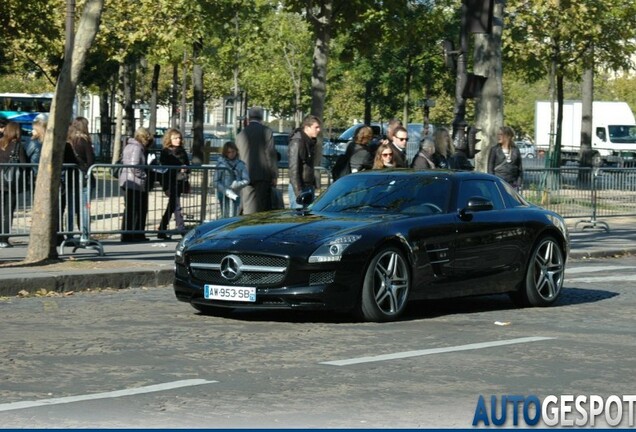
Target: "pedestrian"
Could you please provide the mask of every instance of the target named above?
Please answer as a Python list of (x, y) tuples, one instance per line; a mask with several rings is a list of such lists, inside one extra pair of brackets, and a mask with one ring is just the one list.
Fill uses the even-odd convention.
[(488, 172), (499, 177), (514, 187), (515, 189), (520, 190), (522, 186), (522, 175), (523, 173), (521, 153), (514, 143), (514, 130), (507, 126), (501, 126), (497, 135), (498, 144), (490, 149), (488, 160)]
[(36, 165), (32, 169), (34, 179), (37, 175), (39, 162), (40, 160), (42, 146), (48, 122), (48, 114), (43, 113), (36, 116), (32, 124), (32, 134), (31, 138), (25, 147), (25, 152), (29, 163)]
[(122, 164), (127, 166), (122, 168), (117, 181), (124, 196), (125, 204), (124, 214), (122, 222), (121, 242), (141, 242), (150, 240), (145, 236), (146, 221), (148, 210), (148, 190), (147, 186), (148, 174), (147, 169), (142, 167), (146, 165), (148, 148), (153, 143), (153, 137), (146, 128), (140, 127), (135, 131), (134, 138), (128, 138), (122, 154)]
[(0, 163), (12, 165), (2, 167), (2, 181), (0, 193), (1, 197), (0, 206), (0, 215), (2, 219), (0, 238), (0, 248), (8, 248), (13, 246), (9, 241), (9, 235), (11, 231), (12, 222), (17, 203), (16, 196), (18, 192), (18, 186), (15, 180), (9, 182), (4, 178), (9, 176), (11, 171), (16, 171), (18, 167), (14, 168), (18, 163), (27, 163), (27, 158), (24, 149), (20, 144), (21, 135), (20, 124), (11, 121), (6, 123), (2, 137), (0, 137)]
[(157, 238), (162, 239), (167, 239), (171, 237), (164, 231), (166, 231), (171, 218), (174, 213), (176, 229), (181, 234), (185, 233), (185, 225), (180, 197), (182, 193), (188, 193), (190, 188), (189, 177), (190, 170), (189, 169), (190, 162), (186, 151), (183, 145), (183, 137), (180, 131), (175, 128), (169, 128), (163, 136), (163, 146), (159, 157), (161, 165), (171, 167), (163, 174), (162, 181), (163, 192), (168, 196), (168, 203), (161, 219), (160, 224), (157, 228), (158, 231)]
[(248, 185), (250, 181), (246, 165), (241, 159), (236, 144), (230, 141), (223, 144), (221, 155), (217, 160), (214, 177), (214, 182), (216, 186), (216, 192), (217, 200), (221, 205), (221, 213), (224, 218), (229, 217), (238, 216), (241, 202), (239, 196), (241, 189)]
[(293, 131), (289, 142), (288, 151), (289, 175), (290, 180), (288, 188), (288, 192), (290, 208), (301, 208), (302, 206), (296, 203), (296, 199), (301, 193), (308, 192), (315, 196), (316, 180), (314, 168), (315, 168), (316, 146), (317, 138), (321, 130), (321, 121), (317, 116), (309, 115), (303, 119), (302, 126)]
[(430, 137), (426, 137), (420, 141), (420, 148), (418, 154), (414, 158), (411, 164), (411, 168), (420, 170), (429, 169), (435, 169), (436, 167), (434, 162), (433, 157), (435, 153), (435, 143)]
[(236, 142), (240, 154), (247, 167), (250, 183), (241, 192), (241, 198), (244, 214), (250, 214), (270, 210), (272, 206), (272, 188), (276, 186), (278, 177), (277, 154), (275, 149), (272, 129), (262, 124), (263, 118), (263, 110), (259, 107), (252, 107), (248, 112), (249, 124), (237, 135)]
[(392, 140), (393, 141), (389, 144), (392, 148), (393, 152), (393, 162), (396, 168), (408, 168), (408, 162), (406, 152), (406, 147), (408, 139), (408, 133), (406, 129), (402, 126), (396, 126)]
[(395, 128), (399, 126), (403, 126), (402, 121), (397, 118), (392, 118), (388, 123), (387, 128), (387, 132), (385, 136), (381, 141), (380, 144), (389, 144), (393, 141), (393, 137), (395, 132)]
[(441, 126), (440, 128), (436, 129), (434, 133), (435, 152), (432, 159), (435, 164), (436, 168), (444, 169), (448, 169), (450, 168), (448, 159), (453, 155), (453, 147), (451, 138), (448, 129)]
[(67, 206), (67, 225), (66, 229), (70, 237), (74, 229), (74, 215), (80, 230), (86, 230), (90, 222), (88, 212), (81, 209), (86, 206), (90, 199), (88, 192), (88, 183), (92, 182), (91, 186), (94, 187), (95, 180), (91, 173), (89, 177), (89, 168), (95, 163), (95, 157), (91, 140), (87, 127), (88, 121), (83, 117), (77, 117), (72, 122), (68, 130), (64, 156), (64, 164), (73, 164), (78, 167), (67, 171), (63, 176), (65, 188), (65, 203), (62, 203), (62, 213), (66, 202)]
[(373, 138), (373, 129), (367, 125), (362, 125), (354, 132), (353, 140), (349, 145), (346, 152), (350, 154), (349, 163), (351, 173), (372, 169), (374, 161), (374, 152), (371, 151), (370, 144)]
[(387, 143), (381, 143), (376, 152), (375, 157), (373, 165), (373, 169), (378, 169), (393, 168), (394, 166), (393, 159), (394, 151), (391, 145)]

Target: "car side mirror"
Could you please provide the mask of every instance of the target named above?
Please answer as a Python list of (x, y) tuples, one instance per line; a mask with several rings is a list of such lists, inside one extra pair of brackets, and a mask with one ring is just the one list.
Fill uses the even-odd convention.
[(463, 220), (468, 221), (472, 219), (472, 214), (476, 212), (486, 211), (495, 209), (494, 208), (493, 202), (483, 197), (476, 196), (469, 198), (466, 207), (462, 208), (459, 212), (459, 217)]
[(314, 196), (312, 192), (308, 191), (307, 192), (303, 192), (296, 197), (296, 202), (297, 204), (302, 206), (304, 208), (303, 209), (310, 205), (313, 201), (314, 200)]

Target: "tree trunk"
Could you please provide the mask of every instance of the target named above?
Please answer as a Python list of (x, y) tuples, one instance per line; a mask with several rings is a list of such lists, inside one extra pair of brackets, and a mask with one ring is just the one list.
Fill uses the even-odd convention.
[(181, 89), (180, 113), (179, 120), (179, 128), (182, 134), (185, 135), (185, 131), (187, 118), (187, 64), (187, 52), (184, 51), (183, 68), (183, 75)]
[[(323, 120), (324, 109), (326, 93), (326, 87), (329, 53), (329, 47), (331, 36), (333, 5), (333, 0), (322, 0), (316, 3), (319, 3), (319, 14), (313, 17), (313, 25), (315, 38), (313, 59), (312, 76), (311, 82), (312, 86), (312, 91), (311, 114), (316, 116)], [(322, 159), (322, 136), (320, 136), (316, 150), (316, 159), (319, 164)], [(308, 16), (313, 16), (311, 11), (308, 6)]]
[(475, 167), (477, 171), (487, 171), (488, 154), (491, 148), (497, 144), (497, 136), (498, 128), (504, 123), (503, 114), (503, 92), (501, 55), (504, 8), (504, 0), (495, 0), (493, 15), (493, 25), (491, 34), (475, 34), (474, 61), (475, 74), (487, 77), (482, 90), (482, 96), (476, 101), (475, 126), (481, 130), (480, 152), (475, 156)]
[[(581, 135), (579, 158), (579, 167), (591, 167), (593, 159), (592, 142), (593, 126), (593, 101), (594, 89), (593, 82), (594, 78), (593, 49), (590, 48), (589, 52), (588, 61), (583, 71), (581, 92), (582, 94), (582, 112)], [(583, 174), (583, 171), (578, 172)]]
[(403, 124), (406, 125), (409, 123), (409, 119), (410, 111), (409, 113), (410, 92), (412, 80), (412, 58), (409, 56), (407, 63), (407, 72), (405, 78), (404, 88), (403, 105)]
[(557, 100), (558, 106), (556, 122), (557, 127), (556, 131), (555, 144), (555, 167), (561, 167), (561, 150), (562, 146), (563, 124), (563, 112), (564, 90), (564, 78), (562, 73), (558, 72), (556, 77), (557, 91)]
[(192, 158), (192, 162), (196, 164), (201, 164), (204, 162), (203, 149), (204, 141), (203, 128), (204, 112), (203, 71), (199, 57), (202, 49), (203, 41), (200, 39), (193, 43), (193, 122), (192, 126), (193, 144), (192, 150), (193, 154)]
[(135, 131), (135, 113), (133, 105), (136, 97), (135, 84), (135, 71), (136, 65), (133, 61), (127, 61), (124, 65), (123, 86), (125, 121), (125, 132), (127, 136), (133, 136)]
[(66, 47), (72, 47), (72, 54), (67, 51), (58, 80), (50, 112), (50, 116), (41, 154), (40, 167), (33, 202), (33, 220), (25, 262), (34, 263), (58, 258), (56, 247), (56, 240), (58, 228), (58, 197), (65, 142), (69, 124), (72, 114), (72, 107), (80, 74), (84, 66), (88, 51), (92, 45), (98, 30), (103, 8), (103, 0), (87, 0), (75, 35), (67, 33), (66, 37), (74, 40), (73, 44)]
[[(108, 85), (106, 83), (100, 90), (100, 132), (99, 139), (101, 144), (100, 149), (101, 149), (100, 160), (106, 160), (106, 158), (111, 156), (112, 148), (112, 142), (111, 123), (110, 114)], [(106, 143), (110, 143), (107, 148)]]
[(114, 137), (112, 147), (113, 145), (112, 163), (117, 163), (122, 153), (122, 138), (123, 116), (123, 78), (125, 74), (125, 69), (124, 64), (120, 64), (117, 82), (118, 83), (115, 98), (115, 126)]
[(151, 91), (149, 105), (149, 111), (150, 115), (149, 120), (149, 130), (152, 136), (156, 133), (157, 113), (157, 109), (158, 89), (160, 73), (161, 68), (159, 64), (155, 64), (153, 68), (153, 73), (151, 85)]
[(173, 66), (172, 84), (170, 96), (170, 127), (175, 128), (177, 127), (179, 115), (178, 100), (179, 78), (178, 69), (178, 65), (175, 63)]

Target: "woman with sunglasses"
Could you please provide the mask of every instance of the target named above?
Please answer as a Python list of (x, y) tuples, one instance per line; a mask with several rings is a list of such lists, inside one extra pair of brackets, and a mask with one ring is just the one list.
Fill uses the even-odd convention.
[(393, 160), (394, 154), (391, 144), (385, 143), (379, 146), (377, 150), (373, 165), (373, 169), (378, 169), (391, 168), (395, 167)]

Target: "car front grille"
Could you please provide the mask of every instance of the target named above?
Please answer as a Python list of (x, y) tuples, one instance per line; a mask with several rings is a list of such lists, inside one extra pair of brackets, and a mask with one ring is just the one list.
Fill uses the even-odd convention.
[[(270, 287), (278, 285), (282, 283), (286, 275), (289, 262), (286, 258), (265, 255), (247, 254), (214, 253), (212, 254), (194, 254), (188, 257), (190, 272), (193, 278), (204, 284), (211, 284), (231, 286)], [(221, 273), (221, 263), (223, 259), (230, 255), (238, 257), (242, 263), (239, 276), (234, 279), (226, 279)]]

